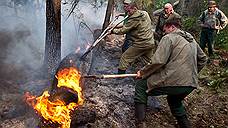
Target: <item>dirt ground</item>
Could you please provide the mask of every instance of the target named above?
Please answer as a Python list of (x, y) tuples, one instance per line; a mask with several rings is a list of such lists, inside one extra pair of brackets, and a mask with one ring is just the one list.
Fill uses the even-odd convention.
[[(85, 105), (88, 107), (93, 107), (96, 111), (96, 121), (90, 125), (86, 125), (83, 127), (106, 128), (131, 128), (135, 127), (134, 122), (134, 103), (133, 99), (134, 91), (134, 78), (126, 78), (124, 79), (114, 79), (88, 80), (86, 83), (86, 87), (84, 91), (85, 99)], [(184, 102), (187, 110), (190, 121), (192, 122), (193, 128), (228, 128), (228, 94), (227, 77), (219, 86), (211, 86), (211, 82), (216, 78), (221, 78), (215, 75), (221, 75), (221, 71), (227, 72), (227, 65), (221, 64), (223, 62), (221, 58), (207, 65), (199, 75), (200, 83), (200, 88), (196, 90), (187, 97)], [(31, 79), (27, 79), (19, 82), (14, 79), (20, 79), (20, 75), (16, 75), (15, 77), (4, 77), (0, 81), (0, 128), (31, 128), (36, 127), (38, 118), (34, 112), (23, 103), (23, 91), (29, 91), (38, 95), (42, 93), (42, 91), (48, 89), (49, 81), (32, 77)], [(115, 74), (117, 71), (118, 62), (121, 55), (121, 46), (123, 37), (114, 37), (102, 48), (98, 52), (94, 52), (94, 58), (90, 74)], [(151, 105), (148, 105), (147, 112), (146, 121), (148, 128), (176, 128), (176, 123), (169, 110), (165, 97), (161, 97), (158, 97), (161, 109), (159, 112), (153, 110)], [(126, 72), (131, 73), (136, 72), (136, 69), (131, 68)], [(227, 51), (224, 51), (218, 55), (227, 55)], [(12, 75), (10, 74), (5, 74), (2, 71), (0, 75)], [(132, 66), (135, 67), (136, 63)]]

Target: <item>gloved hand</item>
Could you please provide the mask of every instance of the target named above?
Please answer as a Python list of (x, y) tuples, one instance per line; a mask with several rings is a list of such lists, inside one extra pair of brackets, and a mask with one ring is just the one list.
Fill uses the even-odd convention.
[(107, 33), (108, 35), (113, 34), (112, 30), (114, 29), (110, 29), (106, 31), (108, 32)]

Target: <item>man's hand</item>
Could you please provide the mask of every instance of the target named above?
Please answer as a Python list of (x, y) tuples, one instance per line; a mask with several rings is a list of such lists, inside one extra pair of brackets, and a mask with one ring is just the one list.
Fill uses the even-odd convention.
[(107, 31), (107, 35), (108, 35), (112, 34), (112, 30), (110, 29), (108, 30)]
[(121, 16), (124, 16), (126, 14), (124, 13), (117, 13), (115, 17), (118, 18)]
[(109, 34), (107, 35), (114, 34), (113, 31), (114, 28), (115, 30), (115, 25), (111, 25), (109, 29), (107, 31), (105, 31)]
[(214, 26), (215, 29), (220, 30), (221, 28), (221, 26)]
[(208, 24), (206, 23), (201, 23), (200, 26), (206, 28), (211, 28), (213, 27)]
[(142, 78), (142, 76), (140, 71), (141, 70), (137, 71), (137, 76), (135, 77), (139, 79)]
[(202, 23), (201, 22), (200, 27), (208, 27), (208, 25), (206, 25)]

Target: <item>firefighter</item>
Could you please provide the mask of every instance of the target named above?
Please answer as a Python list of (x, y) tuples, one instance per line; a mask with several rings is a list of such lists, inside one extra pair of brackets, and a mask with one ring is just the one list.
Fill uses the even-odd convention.
[(213, 48), (214, 40), (218, 31), (224, 28), (227, 24), (227, 18), (223, 12), (217, 8), (216, 2), (214, 1), (209, 1), (208, 4), (208, 9), (203, 12), (202, 13), (199, 18), (199, 23), (202, 29), (201, 28), (200, 43), (200, 47), (204, 50), (207, 43), (209, 57), (212, 58), (213, 58)]
[(172, 4), (168, 3), (166, 3), (163, 8), (164, 8), (162, 12), (154, 14), (152, 15), (157, 16), (159, 16), (158, 19), (155, 30), (154, 36), (155, 40), (159, 42), (164, 35), (165, 34), (163, 30), (163, 26), (165, 22), (165, 20), (166, 20), (171, 16), (175, 15), (176, 16), (181, 17), (179, 14), (174, 11)]
[(141, 57), (144, 63), (146, 64), (151, 62), (151, 58), (153, 54), (153, 50), (155, 46), (154, 43), (151, 20), (147, 12), (145, 11), (138, 10), (134, 1), (130, 0), (124, 0), (123, 5), (124, 3), (124, 10), (127, 14), (129, 17), (127, 18), (127, 22), (120, 28), (116, 28), (111, 31), (112, 34), (124, 34), (128, 33), (129, 37), (132, 42), (132, 44), (122, 55), (120, 59), (118, 70), (118, 74), (124, 74), (130, 65), (136, 58)]
[(180, 18), (174, 16), (167, 20), (164, 25), (163, 29), (166, 35), (162, 37), (157, 49), (154, 54), (152, 58), (151, 64), (147, 65), (137, 72), (137, 77), (140, 78), (136, 83), (135, 90), (135, 95), (134, 99), (135, 103), (135, 109), (136, 125), (141, 128), (146, 127), (144, 122), (145, 118), (145, 109), (147, 102), (147, 96), (154, 96), (167, 95), (167, 99), (172, 115), (177, 119), (178, 125), (182, 128), (191, 128), (190, 122), (187, 117), (185, 109), (182, 103), (183, 99), (193, 91), (198, 85), (198, 80), (197, 76), (198, 72), (202, 69), (205, 64), (207, 59), (205, 54), (199, 46), (195, 40), (192, 35), (184, 31), (180, 30)]

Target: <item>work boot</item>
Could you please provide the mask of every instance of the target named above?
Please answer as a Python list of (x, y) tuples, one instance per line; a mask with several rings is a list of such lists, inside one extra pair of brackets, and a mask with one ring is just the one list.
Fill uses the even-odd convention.
[(126, 70), (124, 70), (118, 69), (118, 74), (125, 74), (126, 72)]
[(144, 122), (145, 120), (145, 111), (146, 105), (144, 104), (139, 103), (135, 103), (135, 110), (136, 124), (136, 128), (146, 128), (146, 123)]
[(182, 116), (176, 116), (177, 121), (179, 126), (179, 128), (192, 128), (190, 122), (187, 117), (188, 116), (184, 115)]

